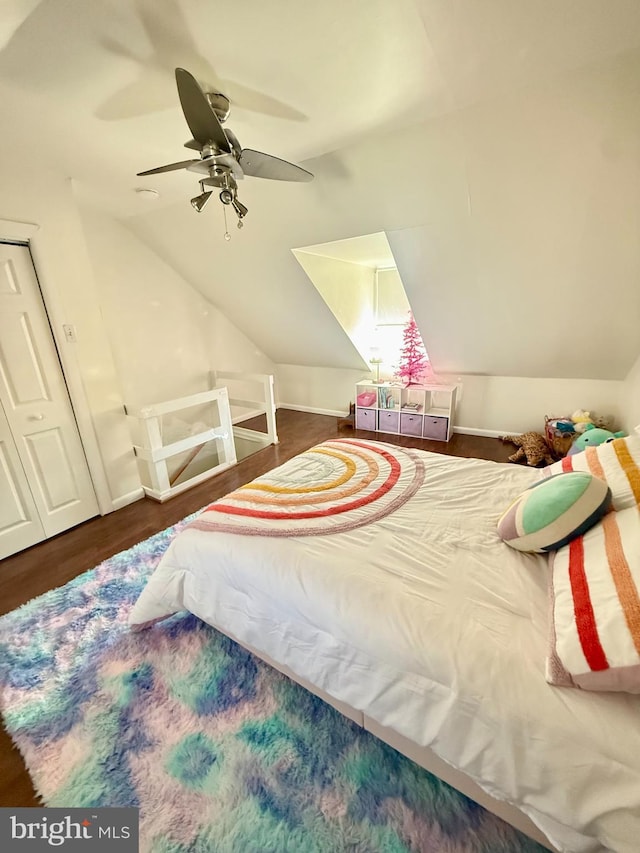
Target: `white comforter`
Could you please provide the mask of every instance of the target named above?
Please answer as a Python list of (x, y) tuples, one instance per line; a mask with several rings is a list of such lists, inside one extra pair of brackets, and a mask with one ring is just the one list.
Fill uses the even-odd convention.
[[(515, 496), (540, 476), (537, 470), (391, 447), (373, 442), (350, 443), (357, 456), (349, 456), (347, 443), (330, 442), (323, 453), (300, 456), (260, 479), (261, 488), (244, 490), (222, 501), (229, 511), (203, 513), (202, 529), (188, 528), (176, 537), (131, 613), (130, 623), (137, 627), (183, 608), (272, 657), (326, 692), (421, 745), (430, 746), (444, 761), (465, 772), (493, 796), (512, 803), (527, 813), (560, 850), (629, 852), (640, 850), (640, 696), (599, 694), (548, 686), (544, 676), (547, 645), (547, 557), (517, 553), (502, 543), (495, 532), (497, 518)], [(394, 488), (362, 506), (344, 491), (372, 466), (365, 453), (384, 447), (402, 463)], [(349, 506), (344, 514), (322, 516), (323, 492), (309, 485), (316, 475), (338, 489)], [(389, 461), (378, 458), (379, 470), (368, 491), (389, 480)], [(338, 477), (345, 465), (341, 455), (352, 460), (351, 476)], [(284, 519), (263, 518), (276, 503)], [(416, 466), (423, 466), (423, 479), (416, 491)], [(404, 490), (404, 502), (392, 505), (397, 489)]]

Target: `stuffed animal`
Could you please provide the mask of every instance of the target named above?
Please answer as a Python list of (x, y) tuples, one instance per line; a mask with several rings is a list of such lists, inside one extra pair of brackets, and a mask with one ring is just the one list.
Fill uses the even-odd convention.
[(549, 430), (559, 434), (572, 434), (576, 432), (575, 425), (571, 418), (551, 418), (545, 417), (545, 425), (548, 431)]
[(609, 442), (626, 435), (625, 431), (612, 432), (608, 430), (595, 427), (593, 424), (587, 424), (584, 432), (576, 439), (568, 452), (568, 456), (584, 451), (587, 446), (597, 446), (603, 443)]
[(513, 454), (508, 459), (513, 462), (518, 462), (522, 459), (526, 459), (526, 464), (533, 467), (537, 467), (542, 463), (547, 464), (551, 464), (555, 461), (551, 453), (548, 445), (545, 439), (541, 434), (534, 432), (529, 432), (519, 435), (508, 435), (500, 437), (502, 441), (509, 442), (516, 445), (519, 449)]
[(613, 431), (614, 421), (613, 416), (609, 415), (599, 415), (593, 414), (592, 418), (595, 426), (599, 428), (608, 430)]
[(574, 424), (575, 431), (579, 433), (583, 433), (589, 424), (593, 424), (590, 412), (582, 410), (578, 410), (571, 415), (571, 419)]

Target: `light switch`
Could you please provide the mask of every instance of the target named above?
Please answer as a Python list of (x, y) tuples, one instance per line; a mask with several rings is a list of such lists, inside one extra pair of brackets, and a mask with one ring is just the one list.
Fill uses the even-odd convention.
[(69, 343), (75, 343), (77, 342), (75, 326), (71, 324), (64, 324), (63, 329), (66, 341)]

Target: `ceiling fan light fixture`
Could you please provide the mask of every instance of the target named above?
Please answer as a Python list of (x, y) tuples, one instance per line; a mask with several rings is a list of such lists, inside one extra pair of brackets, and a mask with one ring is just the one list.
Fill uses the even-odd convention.
[(212, 191), (206, 191), (195, 197), (191, 199), (191, 204), (194, 209), (198, 212), (202, 212), (202, 211), (208, 202), (213, 193)]
[[(137, 176), (147, 176), (184, 169), (208, 176), (200, 180), (201, 194), (191, 199), (191, 205), (198, 212), (202, 211), (213, 194), (211, 190), (204, 191), (206, 186), (219, 188), (219, 200), (223, 204), (226, 217), (226, 206), (232, 205), (238, 218), (238, 228), (242, 228), (244, 218), (248, 212), (248, 208), (237, 199), (237, 181), (245, 176), (296, 182), (313, 180), (313, 175), (301, 167), (277, 157), (251, 149), (243, 149), (234, 133), (222, 127), (229, 114), (230, 101), (224, 94), (217, 92), (206, 92), (191, 73), (182, 68), (175, 68), (175, 75), (179, 99), (186, 122), (193, 137), (184, 146), (199, 152), (200, 158), (176, 162), (140, 172)], [(155, 196), (157, 191), (140, 188), (135, 191)]]
[(236, 198), (232, 201), (232, 205), (240, 221), (245, 217), (248, 212), (248, 208), (243, 204)]

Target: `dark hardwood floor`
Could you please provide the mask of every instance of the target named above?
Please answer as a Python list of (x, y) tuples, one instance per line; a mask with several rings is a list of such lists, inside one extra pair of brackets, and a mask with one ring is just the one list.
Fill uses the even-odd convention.
[[(455, 434), (448, 443), (360, 431), (338, 426), (339, 418), (282, 410), (277, 413), (279, 445), (265, 448), (248, 457), (230, 469), (162, 504), (149, 499), (143, 499), (108, 515), (90, 520), (66, 532), (3, 560), (0, 564), (0, 613), (5, 613), (50, 589), (60, 586), (102, 561), (176, 522), (230, 491), (262, 474), (317, 443), (331, 438), (355, 436), (464, 457), (475, 457), (504, 462), (514, 448), (496, 439)], [(21, 758), (3, 727), (0, 731), (0, 807), (39, 805)]]

